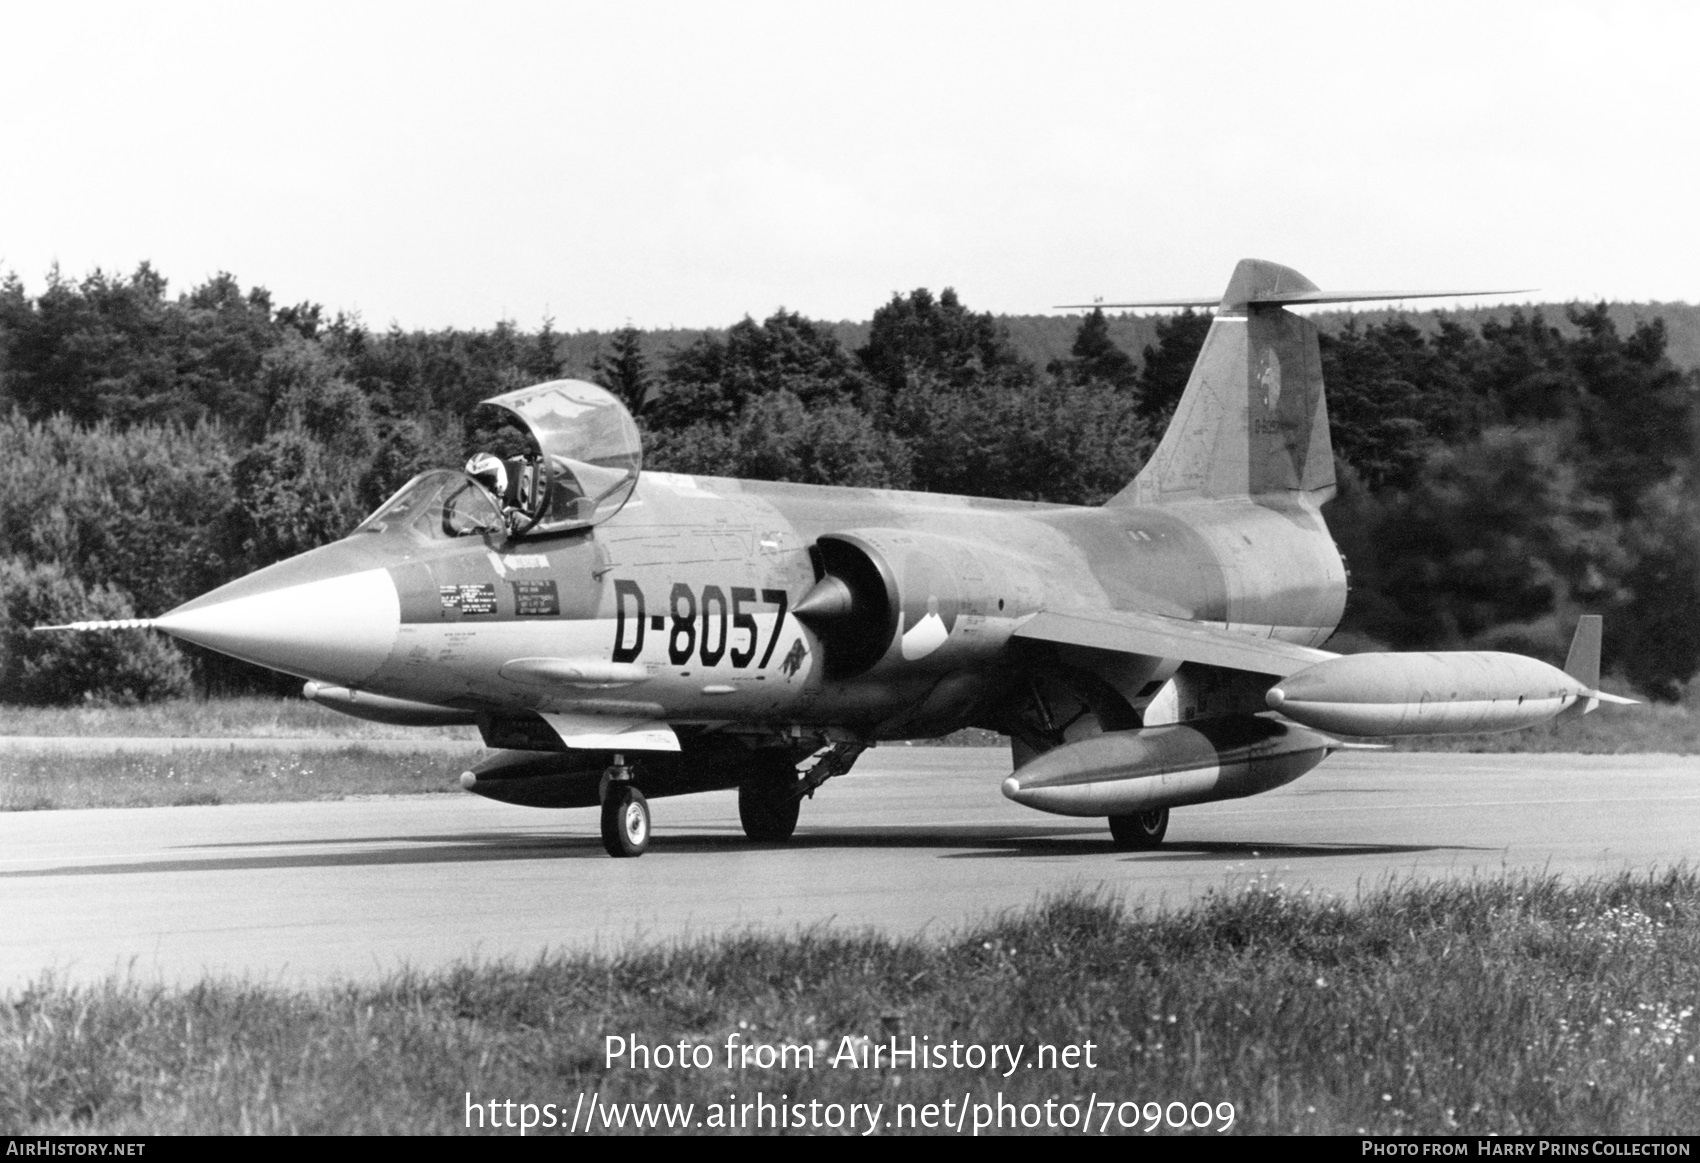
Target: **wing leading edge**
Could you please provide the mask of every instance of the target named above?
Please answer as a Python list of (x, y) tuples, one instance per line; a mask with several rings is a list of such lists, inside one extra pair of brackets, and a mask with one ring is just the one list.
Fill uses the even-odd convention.
[(1109, 650), (1121, 653), (1172, 659), (1278, 677), (1285, 677), (1337, 656), (1329, 652), (1258, 637), (1230, 629), (1130, 611), (1042, 611), (1015, 631), (1014, 638)]

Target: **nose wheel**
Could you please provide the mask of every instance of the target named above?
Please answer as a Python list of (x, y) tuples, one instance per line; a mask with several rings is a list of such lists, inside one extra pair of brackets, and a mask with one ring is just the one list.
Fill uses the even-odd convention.
[(605, 849), (611, 857), (639, 857), (647, 850), (651, 827), (649, 810), (645, 796), (627, 781), (613, 781), (601, 805), (601, 835)]

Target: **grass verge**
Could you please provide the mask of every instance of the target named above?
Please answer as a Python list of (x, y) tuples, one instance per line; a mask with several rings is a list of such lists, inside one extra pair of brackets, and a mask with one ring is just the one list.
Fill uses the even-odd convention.
[[(174, 806), (308, 801), (360, 795), (461, 791), (458, 784), (459, 767), (441, 751), (390, 755), (355, 745), (333, 751), (302, 753), (179, 748), (158, 754), (128, 752), (73, 756), (38, 752), (0, 753), (0, 811)], [(468, 743), (468, 755), (476, 754), (477, 744)]]
[(19, 736), (106, 736), (239, 738), (254, 737), (290, 737), (368, 739), (441, 738), (479, 740), (476, 727), (417, 728), (375, 723), (342, 714), (300, 698), (245, 697), (225, 699), (175, 699), (133, 706), (89, 705), (69, 707), (0, 706), (0, 734)]
[[(470, 1103), (552, 1104), (564, 1124), (582, 1093), (602, 1103), (692, 1103), (691, 1129), (729, 1102), (881, 1103), (883, 1119), (948, 1101), (1064, 1111), (1072, 1101), (1232, 1103), (1237, 1132), (1504, 1134), (1695, 1134), (1700, 1128), (1695, 1007), (1700, 988), (1700, 875), (1684, 870), (1571, 884), (1549, 877), (1394, 886), (1349, 906), (1256, 882), (1175, 914), (1147, 914), (1087, 893), (1050, 901), (942, 942), (813, 932), (789, 939), (742, 934), (626, 954), (551, 957), (528, 967), (465, 967), (435, 975), (401, 974), (382, 984), (293, 992), (225, 981), (174, 990), (114, 981), (87, 989), (43, 980), (0, 1005), (0, 1133), (462, 1132)], [(1093, 1067), (1030, 1069), (853, 1069), (828, 1063), (845, 1046), (915, 1036), (938, 1044), (1049, 1046), (1093, 1046)], [(707, 1045), (714, 1060), (706, 1069), (608, 1066), (604, 1039), (612, 1034), (652, 1045)], [(793, 1046), (791, 1064), (727, 1068), (724, 1047), (731, 1040)]]
[(1649, 704), (1629, 707), (1604, 705), (1591, 714), (1563, 723), (1544, 723), (1523, 731), (1486, 735), (1401, 739), (1395, 744), (1398, 750), (1488, 753), (1559, 753), (1614, 754), (1645, 753), (1700, 754), (1700, 707), (1692, 695), (1682, 704)]

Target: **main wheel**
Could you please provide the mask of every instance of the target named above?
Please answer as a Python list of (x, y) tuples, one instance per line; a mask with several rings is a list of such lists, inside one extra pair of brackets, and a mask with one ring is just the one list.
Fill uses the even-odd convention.
[(1109, 817), (1109, 826), (1116, 847), (1126, 849), (1151, 849), (1160, 845), (1165, 835), (1169, 817), (1169, 810), (1167, 807), (1131, 815)]
[(646, 851), (650, 836), (650, 816), (646, 799), (640, 791), (628, 783), (620, 782), (610, 787), (608, 794), (601, 806), (601, 834), (605, 849), (612, 857), (638, 857)]
[(794, 768), (788, 764), (781, 770), (764, 772), (739, 784), (739, 816), (747, 838), (756, 842), (785, 842), (794, 834), (800, 811), (800, 801), (796, 794), (797, 779)]

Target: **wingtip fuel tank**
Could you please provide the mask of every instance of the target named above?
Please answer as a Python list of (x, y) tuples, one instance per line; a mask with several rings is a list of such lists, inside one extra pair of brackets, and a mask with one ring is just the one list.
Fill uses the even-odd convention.
[(1600, 700), (1625, 701), (1597, 690), (1601, 625), (1599, 616), (1585, 616), (1579, 623), (1564, 670), (1527, 656), (1490, 651), (1358, 654), (1329, 659), (1289, 675), (1266, 693), (1267, 706), (1294, 721), (1319, 730), (1366, 737), (1493, 733), (1525, 729), (1569, 711), (1591, 711)]

